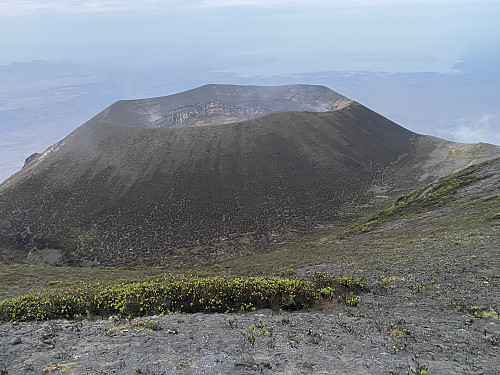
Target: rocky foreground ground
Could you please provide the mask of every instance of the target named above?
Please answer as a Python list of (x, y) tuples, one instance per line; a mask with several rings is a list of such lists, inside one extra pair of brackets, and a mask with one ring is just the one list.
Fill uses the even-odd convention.
[(500, 374), (500, 237), (500, 185), (497, 171), (485, 169), (483, 177), (456, 194), (452, 205), (394, 220), (371, 232), (352, 237), (313, 242), (293, 252), (285, 250), (258, 258), (246, 258), (244, 267), (250, 267), (252, 259), (259, 260), (260, 264), (278, 257), (288, 256), (288, 263), (303, 261), (298, 256), (306, 256), (310, 266), (287, 271), (299, 277), (317, 271), (363, 279), (369, 290), (347, 304), (335, 297), (320, 302), (310, 309), (296, 312), (263, 310), (246, 313), (208, 314), (179, 314), (144, 317), (129, 320), (116, 317), (90, 317), (85, 320), (61, 320), (0, 324), (0, 375), (33, 374), (368, 374), (478, 374), (491, 375)]
[[(471, 268), (455, 268), (453, 260), (443, 272), (435, 273), (431, 265), (426, 276), (418, 279), (412, 274), (394, 270), (375, 269), (365, 275), (373, 290), (360, 296), (361, 300), (357, 306), (347, 306), (334, 300), (324, 301), (310, 310), (297, 312), (273, 312), (268, 310), (233, 314), (178, 314), (148, 317), (126, 320), (115, 317), (68, 321), (64, 320), (0, 324), (0, 374), (279, 374), (426, 374), (496, 374), (500, 374), (500, 323), (490, 303), (498, 300), (498, 275), (491, 274), (496, 268), (496, 260), (488, 267), (487, 257), (469, 255)], [(297, 272), (318, 270), (336, 272), (356, 271), (352, 265), (331, 264), (308, 268)], [(471, 277), (470, 272), (480, 267), (484, 274)], [(385, 271), (386, 276), (374, 284), (374, 276)]]

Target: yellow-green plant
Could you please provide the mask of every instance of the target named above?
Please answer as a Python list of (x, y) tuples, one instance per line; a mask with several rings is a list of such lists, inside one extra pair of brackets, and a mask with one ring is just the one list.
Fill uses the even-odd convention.
[(320, 295), (313, 283), (307, 280), (272, 278), (237, 277), (233, 278), (221, 277), (204, 278), (166, 275), (144, 282), (123, 282), (111, 285), (82, 283), (70, 288), (51, 289), (38, 293), (30, 293), (16, 298), (0, 301), (0, 320), (7, 321), (42, 320), (46, 319), (69, 318), (91, 315), (100, 315), (104, 316), (116, 314), (127, 316), (157, 315), (172, 312), (216, 312), (237, 311), (243, 306), (244, 310), (257, 308), (298, 309), (311, 305)]
[(356, 296), (353, 297), (347, 298), (346, 298), (345, 303), (348, 307), (349, 306), (357, 307), (361, 300), (360, 297)]
[(319, 299), (341, 293), (342, 295), (356, 293), (367, 290), (361, 281), (349, 278), (336, 278), (327, 274), (317, 273), (305, 279), (242, 277), (214, 277), (206, 278), (177, 275), (165, 275), (156, 277), (143, 282), (122, 280), (113, 284), (98, 283), (92, 284), (78, 283), (70, 287), (51, 288), (39, 293), (29, 293), (16, 298), (8, 299), (0, 302), (0, 321), (17, 321), (83, 317), (95, 315), (105, 316), (120, 315), (125, 317), (168, 314), (174, 312), (192, 313), (197, 312), (227, 312), (255, 310), (261, 308), (270, 308), (276, 311), (283, 310), (295, 310), (310, 306)]

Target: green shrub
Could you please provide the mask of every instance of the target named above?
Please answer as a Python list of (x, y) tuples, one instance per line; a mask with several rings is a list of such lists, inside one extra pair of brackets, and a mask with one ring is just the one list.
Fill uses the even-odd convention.
[(357, 307), (359, 304), (361, 300), (360, 297), (356, 296), (352, 296), (354, 297), (347, 297), (345, 301), (345, 304), (348, 306)]
[(220, 312), (266, 308), (295, 310), (312, 305), (320, 295), (313, 283), (305, 280), (273, 278), (231, 278), (221, 277), (203, 278), (179, 276), (164, 276), (144, 282), (124, 282), (111, 285), (82, 283), (69, 288), (51, 289), (38, 293), (32, 293), (0, 302), (0, 320), (7, 321), (42, 320), (46, 319), (69, 318), (92, 315), (106, 315), (120, 314), (124, 316), (134, 316), (153, 315), (172, 312)]
[(308, 276), (307, 279), (314, 283), (323, 295), (324, 298), (334, 294), (341, 295), (351, 295), (369, 291), (368, 289), (362, 281), (354, 278), (346, 277), (337, 277), (331, 274), (322, 272), (317, 272)]
[(142, 282), (124, 280), (113, 284), (97, 283), (93, 284), (79, 283), (69, 286), (48, 289), (38, 293), (31, 293), (0, 302), (0, 321), (43, 320), (47, 319), (72, 318), (95, 315), (108, 316), (118, 314), (126, 317), (165, 314), (175, 312), (193, 313), (198, 312), (229, 312), (255, 310), (261, 308), (270, 308), (274, 310), (296, 310), (313, 305), (318, 299), (330, 297), (334, 294), (357, 293), (368, 290), (359, 280), (348, 278), (337, 278), (325, 273), (316, 273), (305, 279), (238, 277), (220, 277), (200, 278), (202, 277), (165, 275)]

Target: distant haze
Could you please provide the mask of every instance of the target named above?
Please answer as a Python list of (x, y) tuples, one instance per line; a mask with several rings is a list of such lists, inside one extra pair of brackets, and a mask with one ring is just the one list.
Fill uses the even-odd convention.
[(210, 83), (255, 84), (268, 85), (299, 83), (311, 83), (325, 85), (373, 109), (410, 130), (456, 141), (500, 143), (500, 35), (497, 16), (500, 12), (500, 1), (353, 0), (275, 1), (251, 0), (128, 1), (8, 0), (0, 4), (0, 176), (2, 180), (21, 167), (25, 158), (59, 140), (89, 118), (116, 100), (166, 95)]
[(339, 70), (361, 70), (395, 72), (454, 72), (454, 66), (468, 49), (479, 42), (489, 44), (499, 43), (497, 20), (500, 9), (499, 1), (439, 1), (435, 2), (414, 0), (386, 1), (262, 1), (224, 0), (160, 1), (118, 1), (11, 0), (2, 2), (0, 9), (0, 47), (2, 51), (0, 64), (40, 59), (49, 61), (70, 60), (80, 62), (141, 69), (161, 65), (195, 64), (209, 71), (229, 71), (244, 75), (271, 75)]

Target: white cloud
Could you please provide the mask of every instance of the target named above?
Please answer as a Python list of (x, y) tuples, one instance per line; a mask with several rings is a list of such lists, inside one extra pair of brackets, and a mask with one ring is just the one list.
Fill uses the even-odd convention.
[(139, 9), (149, 10), (158, 9), (162, 1), (156, 0), (135, 1), (133, 0), (2, 0), (0, 8), (0, 16), (19, 15), (24, 15), (39, 12), (59, 12), (63, 13), (80, 12), (101, 12), (138, 10)]
[(494, 2), (498, 0), (410, 0), (191, 0), (186, 3), (193, 7), (207, 7), (205, 8), (218, 7), (249, 6), (259, 6), (266, 7), (275, 6), (306, 5), (309, 7), (319, 6), (333, 8), (346, 8), (369, 7), (374, 7), (390, 5), (404, 5), (427, 4), (449, 4), (466, 3), (489, 2)]
[(148, 10), (175, 11), (197, 8), (215, 8), (245, 6), (264, 7), (289, 6), (305, 5), (309, 8), (317, 6), (332, 8), (340, 7), (341, 8), (368, 7), (390, 5), (432, 4), (445, 3), (453, 4), (462, 3), (493, 2), (498, 0), (372, 0), (183, 0), (171, 0), (167, 1), (157, 0), (144, 0), (140, 1), (134, 0), (1, 0), (0, 11), (0, 16), (23, 15), (39, 12), (55, 12), (59, 13), (86, 12), (92, 13), (99, 12)]
[(460, 142), (469, 143), (480, 142), (478, 141), (500, 145), (500, 114), (485, 114), (477, 119), (460, 119), (455, 127), (451, 131), (454, 140)]

